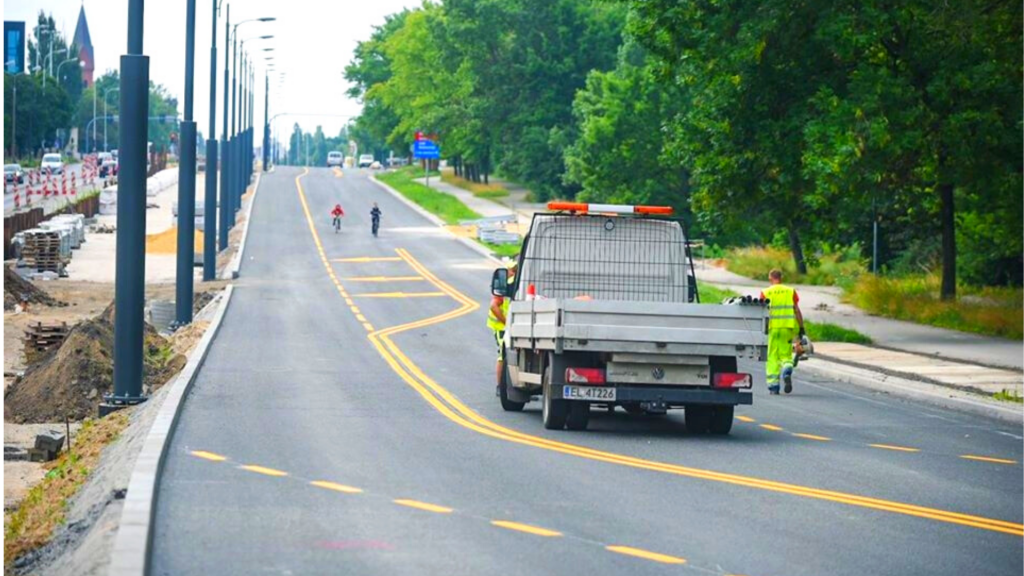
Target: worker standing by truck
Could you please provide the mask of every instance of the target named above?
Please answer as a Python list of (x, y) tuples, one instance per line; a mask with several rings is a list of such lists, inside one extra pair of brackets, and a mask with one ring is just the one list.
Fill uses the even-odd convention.
[[(503, 350), (503, 341), (510, 300), (508, 297), (492, 296), (488, 314), (487, 325), (494, 333), (497, 351), (496, 374), (496, 384), (500, 388), (504, 371)], [(508, 271), (508, 285), (513, 285), (517, 269), (517, 261), (515, 257), (507, 267)]]
[(782, 284), (782, 271), (774, 268), (769, 273), (770, 286), (761, 292), (761, 297), (770, 301), (768, 344), (766, 370), (767, 382), (770, 394), (775, 395), (779, 394), (779, 380), (783, 380), (785, 393), (792, 393), (792, 375), (794, 370), (793, 355), (793, 342), (798, 334), (801, 339), (805, 335), (804, 322), (798, 303), (799, 299), (796, 289)]

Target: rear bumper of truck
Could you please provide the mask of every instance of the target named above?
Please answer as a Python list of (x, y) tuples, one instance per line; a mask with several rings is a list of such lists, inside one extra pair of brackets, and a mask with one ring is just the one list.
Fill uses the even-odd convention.
[[(616, 404), (645, 402), (663, 404), (669, 406), (675, 406), (691, 404), (712, 405), (752, 405), (753, 399), (752, 393), (747, 391), (717, 389), (712, 388), (674, 387), (660, 387), (615, 385), (616, 393)], [(563, 398), (563, 390), (562, 385), (551, 386), (552, 396), (556, 398)], [(603, 403), (596, 401), (592, 403)]]

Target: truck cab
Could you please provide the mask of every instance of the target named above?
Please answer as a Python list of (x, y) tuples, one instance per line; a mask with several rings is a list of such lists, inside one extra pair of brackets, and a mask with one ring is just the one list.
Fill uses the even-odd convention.
[(498, 392), (504, 409), (518, 412), (528, 401), (541, 400), (544, 427), (551, 429), (586, 429), (592, 407), (660, 415), (671, 409), (684, 409), (688, 431), (727, 434), (731, 429), (735, 405), (752, 404), (752, 375), (737, 371), (738, 359), (763, 361), (766, 355), (767, 304), (754, 300), (735, 305), (701, 305), (683, 222), (670, 218), (671, 208), (567, 203), (550, 203), (549, 212), (535, 214), (519, 257), (519, 273), (510, 285), (506, 269), (495, 270), (491, 293), (511, 298), (503, 349), (506, 371)]

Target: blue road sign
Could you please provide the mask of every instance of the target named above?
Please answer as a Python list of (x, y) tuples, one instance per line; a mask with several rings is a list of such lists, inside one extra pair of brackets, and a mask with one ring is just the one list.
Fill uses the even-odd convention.
[(436, 159), (440, 158), (440, 148), (436, 143), (430, 140), (422, 139), (414, 141), (413, 148), (413, 156), (418, 159)]

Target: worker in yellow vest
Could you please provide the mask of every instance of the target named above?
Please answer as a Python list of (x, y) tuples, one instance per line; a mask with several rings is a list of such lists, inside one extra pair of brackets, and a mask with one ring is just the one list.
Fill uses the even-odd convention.
[(798, 303), (799, 299), (796, 289), (782, 284), (782, 270), (774, 269), (769, 272), (770, 286), (762, 291), (761, 298), (770, 301), (769, 314), (768, 353), (766, 370), (767, 382), (770, 394), (779, 395), (780, 377), (784, 383), (784, 390), (788, 395), (792, 390), (792, 375), (794, 370), (793, 355), (793, 342), (797, 335), (801, 338), (805, 335), (804, 322)]
[[(497, 350), (496, 383), (500, 387), (504, 370), (503, 351), (503, 341), (510, 301), (510, 297), (492, 296), (487, 322), (487, 326), (493, 331)], [(507, 267), (509, 271), (508, 278), (508, 285), (513, 286), (518, 264), (514, 258)]]

